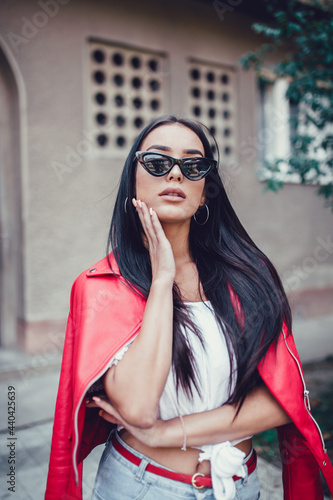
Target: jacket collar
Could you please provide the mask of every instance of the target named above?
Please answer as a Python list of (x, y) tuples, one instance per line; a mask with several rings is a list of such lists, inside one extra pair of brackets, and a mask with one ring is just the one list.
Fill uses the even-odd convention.
[[(116, 261), (113, 253), (111, 253), (106, 257), (105, 257), (90, 267), (86, 272), (86, 276), (90, 277), (94, 277), (104, 275), (115, 275), (120, 276), (120, 271), (118, 265)], [(109, 261), (111, 265), (110, 269)]]

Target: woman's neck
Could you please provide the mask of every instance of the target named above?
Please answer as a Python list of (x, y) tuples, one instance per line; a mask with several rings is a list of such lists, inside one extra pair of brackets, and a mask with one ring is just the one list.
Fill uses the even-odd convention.
[(164, 224), (162, 224), (166, 236), (170, 243), (172, 248), (176, 266), (176, 274), (175, 281), (177, 284), (183, 300), (190, 302), (199, 302), (206, 299), (205, 295), (199, 280), (198, 270), (192, 259), (189, 246), (189, 230), (190, 224)]

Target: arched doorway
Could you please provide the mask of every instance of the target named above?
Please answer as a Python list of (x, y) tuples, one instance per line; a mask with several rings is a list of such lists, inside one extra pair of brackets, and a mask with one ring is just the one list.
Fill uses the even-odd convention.
[(21, 177), (21, 150), (19, 94), (17, 82), (14, 73), (0, 41), (0, 305), (0, 348), (17, 347), (20, 343), (20, 330), (23, 324), (24, 310), (22, 248), (22, 230)]

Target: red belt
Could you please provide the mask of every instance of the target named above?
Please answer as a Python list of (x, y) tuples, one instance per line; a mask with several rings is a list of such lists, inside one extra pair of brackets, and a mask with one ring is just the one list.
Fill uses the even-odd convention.
[[(212, 487), (212, 480), (211, 476), (206, 476), (200, 473), (196, 473), (192, 476), (190, 475), (174, 472), (164, 468), (158, 467), (149, 463), (145, 470), (160, 476), (185, 483), (192, 484), (195, 488), (200, 489), (206, 487)], [(139, 466), (141, 462), (141, 458), (138, 457), (125, 448), (118, 440), (115, 435), (112, 442), (114, 447), (122, 456), (135, 465)], [(257, 464), (257, 456), (254, 449), (252, 455), (246, 465), (248, 469), (248, 474), (252, 473), (255, 469)], [(233, 476), (234, 481), (241, 479), (241, 476)]]

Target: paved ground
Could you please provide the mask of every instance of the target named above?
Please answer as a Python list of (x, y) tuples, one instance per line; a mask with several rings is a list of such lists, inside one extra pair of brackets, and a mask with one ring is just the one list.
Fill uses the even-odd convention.
[[(24, 355), (18, 356), (16, 352), (0, 352), (0, 404), (2, 409), (0, 417), (0, 469), (1, 473), (0, 482), (1, 499), (6, 500), (42, 500), (44, 495), (48, 465), (54, 408), (59, 374), (59, 355), (52, 358), (41, 358)], [(262, 500), (282, 500), (281, 470), (259, 458), (259, 474), (262, 485)], [(89, 500), (102, 445), (94, 450), (84, 463), (84, 499)], [(7, 416), (8, 390), (11, 386), (15, 388), (16, 414), (14, 434), (10, 436), (7, 425)], [(15, 492), (9, 491), (10, 484), (7, 475), (10, 471), (10, 451), (15, 459)]]

